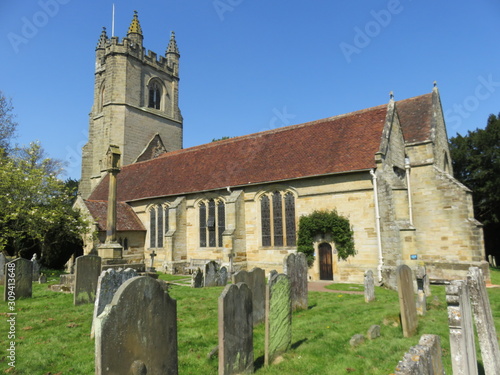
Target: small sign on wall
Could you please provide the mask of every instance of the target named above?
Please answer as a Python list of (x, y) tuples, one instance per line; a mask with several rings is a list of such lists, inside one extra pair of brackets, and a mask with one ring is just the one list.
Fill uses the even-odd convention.
[(417, 260), (418, 258), (419, 257), (415, 254), (411, 254), (413, 255), (410, 255), (410, 259), (413, 260)]

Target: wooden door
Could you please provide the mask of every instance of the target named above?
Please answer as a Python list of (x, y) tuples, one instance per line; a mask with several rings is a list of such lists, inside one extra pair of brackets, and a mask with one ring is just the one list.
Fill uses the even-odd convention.
[(333, 280), (332, 257), (332, 247), (327, 243), (323, 243), (319, 245), (319, 250), (320, 272), (320, 280)]

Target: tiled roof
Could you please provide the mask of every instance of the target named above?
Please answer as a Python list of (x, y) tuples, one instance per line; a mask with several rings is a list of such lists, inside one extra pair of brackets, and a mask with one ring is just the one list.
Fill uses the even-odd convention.
[(424, 95), (396, 102), (396, 107), (399, 117), (404, 137), (406, 143), (420, 142), (430, 140), (433, 112), (433, 93), (429, 93)]
[[(123, 202), (117, 202), (117, 231), (144, 231), (146, 230), (142, 223), (133, 210), (129, 205)], [(99, 231), (105, 231), (107, 226), (107, 201), (99, 200), (83, 200), (89, 210), (92, 216), (97, 222)]]
[[(244, 185), (369, 169), (375, 167), (374, 156), (378, 150), (386, 117), (387, 105), (380, 106), (335, 117), (211, 143), (199, 146), (167, 153), (155, 159), (125, 166), (118, 175), (117, 182), (118, 190), (117, 197), (118, 201), (129, 201), (153, 197), (184, 194)], [(96, 188), (89, 199), (100, 200), (107, 200), (108, 176)]]

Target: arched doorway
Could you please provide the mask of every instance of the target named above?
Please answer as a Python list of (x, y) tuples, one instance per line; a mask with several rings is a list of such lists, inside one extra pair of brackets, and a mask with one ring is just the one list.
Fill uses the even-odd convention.
[(330, 244), (326, 243), (321, 243), (318, 248), (319, 255), (320, 273), (320, 280), (333, 280), (332, 254), (332, 248)]

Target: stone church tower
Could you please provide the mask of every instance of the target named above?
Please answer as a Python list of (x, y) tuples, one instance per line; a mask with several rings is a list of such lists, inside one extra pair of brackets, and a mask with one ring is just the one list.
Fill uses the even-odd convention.
[(143, 44), (143, 36), (137, 13), (135, 13), (126, 37), (120, 42), (118, 37), (108, 37), (104, 28), (102, 32), (96, 48), (94, 99), (89, 122), (89, 139), (82, 152), (82, 173), (79, 192), (85, 200), (105, 174), (105, 156), (110, 144), (117, 145), (120, 149), (122, 156), (122, 165), (128, 164), (153, 158), (164, 152), (182, 149), (183, 127), (182, 118), (178, 104), (179, 60), (180, 56), (173, 31), (164, 57), (150, 51), (146, 54)]

